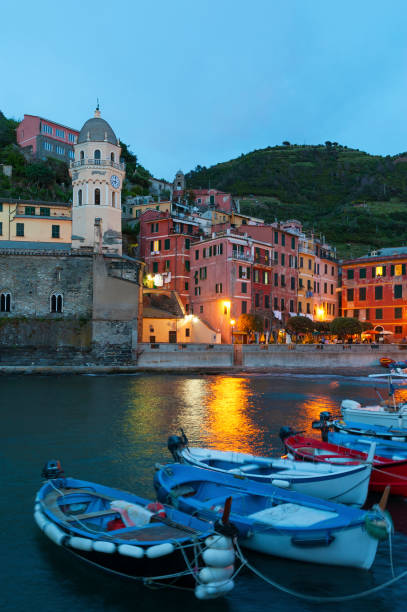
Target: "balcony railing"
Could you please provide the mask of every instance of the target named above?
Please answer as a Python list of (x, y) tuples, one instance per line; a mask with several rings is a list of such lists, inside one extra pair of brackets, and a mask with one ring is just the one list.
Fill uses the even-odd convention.
[(264, 256), (256, 256), (255, 254), (254, 258), (254, 262), (255, 266), (257, 264), (265, 266), (271, 266), (274, 264), (274, 260), (271, 259)]
[(108, 167), (112, 167), (116, 169), (124, 171), (125, 169), (125, 163), (123, 162), (118, 163), (108, 159), (82, 159), (78, 161), (71, 162), (70, 167), (73, 168), (77, 168), (83, 166), (93, 166)]
[(240, 253), (237, 251), (233, 250), (232, 253), (232, 259), (236, 259), (240, 261), (244, 261), (246, 262), (253, 263), (253, 258), (251, 255), (243, 254), (245, 253)]

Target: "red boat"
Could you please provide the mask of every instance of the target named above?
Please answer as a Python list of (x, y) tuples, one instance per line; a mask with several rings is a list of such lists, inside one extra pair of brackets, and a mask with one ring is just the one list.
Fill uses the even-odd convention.
[[(333, 444), (297, 434), (286, 437), (283, 441), (285, 445), (287, 452), (293, 455), (296, 460), (302, 460), (316, 462), (324, 462), (345, 465), (353, 465), (367, 460), (367, 453), (360, 452), (349, 448)], [(392, 459), (374, 455), (373, 466), (370, 480), (369, 489), (373, 491), (383, 491), (387, 485), (391, 485), (391, 494), (396, 495), (407, 496), (407, 459), (395, 461)]]

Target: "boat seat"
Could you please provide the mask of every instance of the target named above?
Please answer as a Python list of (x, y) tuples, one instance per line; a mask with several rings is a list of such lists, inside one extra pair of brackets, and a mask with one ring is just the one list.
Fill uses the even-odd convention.
[(70, 516), (64, 519), (68, 522), (73, 522), (77, 520), (82, 520), (91, 518), (95, 518), (105, 516), (107, 515), (118, 514), (116, 510), (110, 509), (106, 509), (108, 510), (101, 510), (93, 512), (79, 514)]
[(249, 471), (253, 469), (258, 469), (262, 466), (257, 463), (255, 464), (242, 464), (242, 467), (233, 468), (229, 470), (227, 470), (227, 472), (233, 474), (233, 473), (237, 473), (238, 474), (242, 472), (244, 473)]

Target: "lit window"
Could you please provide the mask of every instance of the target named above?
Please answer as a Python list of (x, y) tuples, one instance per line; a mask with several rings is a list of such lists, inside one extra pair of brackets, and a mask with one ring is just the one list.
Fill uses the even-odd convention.
[(157, 240), (154, 240), (153, 243), (153, 250), (154, 252), (158, 252), (160, 250), (159, 247), (159, 242), (161, 241)]
[(383, 276), (383, 266), (376, 266), (376, 277), (379, 277)]
[(396, 276), (398, 276), (402, 275), (402, 264), (396, 264), (394, 267), (394, 272)]

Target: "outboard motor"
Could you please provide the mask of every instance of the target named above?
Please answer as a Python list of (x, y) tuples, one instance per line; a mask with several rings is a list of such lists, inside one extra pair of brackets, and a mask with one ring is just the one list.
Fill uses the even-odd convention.
[(321, 420), (312, 422), (312, 428), (321, 430), (321, 437), (323, 442), (328, 442), (328, 433), (331, 425), (330, 421), (331, 417), (331, 413), (328, 411), (322, 411), (319, 416)]
[(42, 477), (46, 478), (47, 480), (60, 478), (64, 473), (61, 467), (60, 461), (55, 459), (47, 461), (42, 471)]
[(186, 445), (184, 442), (184, 437), (173, 435), (168, 438), (167, 445), (168, 449), (176, 462), (182, 462), (182, 458), (180, 453)]
[(280, 428), (279, 436), (285, 448), (285, 439), (295, 434), (294, 430), (290, 427), (288, 426), (284, 426)]

